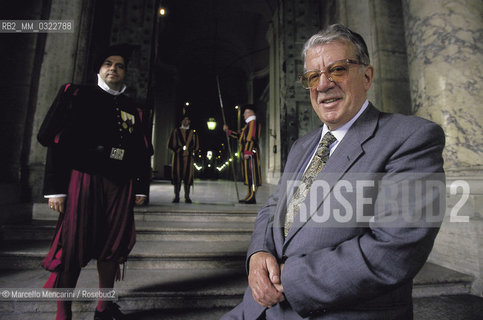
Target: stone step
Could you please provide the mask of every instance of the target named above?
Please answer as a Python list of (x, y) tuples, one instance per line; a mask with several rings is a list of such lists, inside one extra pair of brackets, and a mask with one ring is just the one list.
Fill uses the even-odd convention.
[[(162, 319), (219, 319), (219, 317), (241, 301), (243, 292), (247, 285), (246, 276), (244, 272), (238, 269), (207, 269), (185, 270), (176, 269), (131, 271), (127, 273), (125, 281), (117, 282), (115, 288), (117, 302), (125, 313), (129, 314), (131, 319), (158, 319), (162, 314)], [(27, 315), (41, 312), (42, 316), (50, 315), (44, 319), (53, 319), (56, 307), (55, 301), (36, 301), (6, 300), (0, 300), (0, 319), (28, 319)], [(25, 270), (23, 271), (9, 271), (0, 275), (0, 287), (7, 288), (19, 287), (29, 291), (41, 288), (48, 276), (47, 272), (40, 270)], [(73, 302), (74, 319), (92, 319), (92, 314), (95, 307), (95, 302), (78, 300)], [(92, 290), (97, 288), (97, 274), (95, 270), (86, 269), (82, 271), (77, 287)]]
[[(243, 267), (245, 258), (246, 250), (250, 241), (244, 241), (138, 241), (130, 255), (127, 264), (127, 268), (132, 269), (158, 269), (181, 268), (191, 269), (194, 268), (220, 268)], [(25, 269), (33, 269), (38, 268), (42, 260), (45, 256), (50, 245), (50, 241), (17, 241), (4, 241), (0, 250), (0, 258), (2, 262), (0, 269), (10, 269), (14, 268)], [(86, 267), (95, 267), (90, 264)]]
[[(258, 211), (263, 206), (259, 205), (232, 205), (214, 204), (200, 205), (202, 204), (182, 205), (165, 204), (163, 205), (152, 205), (139, 207), (135, 207), (134, 211), (136, 221), (187, 221), (210, 222), (238, 221), (243, 222), (254, 222)], [(51, 220), (56, 221), (59, 214), (51, 210), (46, 203), (34, 203), (32, 217), (35, 220)]]
[[(243, 293), (247, 285), (247, 277), (243, 268), (205, 269), (200, 268), (182, 270), (178, 268), (172, 269), (128, 270), (125, 275), (125, 279), (115, 283), (116, 297), (120, 299), (125, 299), (129, 297), (150, 296), (155, 297), (172, 296), (239, 296)], [(49, 272), (39, 268), (35, 270), (5, 270), (0, 273), (0, 288), (41, 288), (49, 276)], [(98, 288), (97, 270), (90, 268), (82, 269), (76, 288)]]
[[(455, 295), (453, 296), (442, 296), (422, 298), (415, 298), (413, 302), (414, 304), (414, 320), (426, 320), (430, 319), (447, 320), (453, 320), (457, 319), (466, 320), (480, 320), (483, 313), (483, 298), (472, 295)], [(145, 311), (136, 311), (128, 313), (128, 319), (143, 320), (218, 320), (232, 308), (230, 307), (217, 307), (209, 309), (189, 309), (185, 308), (179, 309), (153, 309)], [(51, 320), (55, 318), (55, 311), (47, 312), (40, 310), (33, 312), (22, 312), (21, 307), (23, 303), (18, 303), (17, 312), (13, 312), (1, 311), (2, 307), (0, 307), (0, 319), (5, 320), (23, 320), (27, 319), (46, 320)], [(92, 320), (95, 306), (93, 302), (88, 309), (89, 311), (79, 312), (81, 311), (74, 312), (73, 320)], [(74, 310), (77, 308), (74, 302)]]
[[(130, 312), (128, 315), (128, 319), (137, 320), (213, 320), (218, 320), (226, 313), (233, 308), (221, 307), (217, 307), (210, 309), (171, 309), (153, 310), (134, 312)], [(44, 311), (26, 312), (19, 311), (7, 312), (0, 312), (0, 319), (5, 320), (24, 320), (28, 319), (43, 320), (50, 320), (55, 319), (55, 311), (49, 312)], [(74, 311), (73, 320), (91, 320), (93, 319), (95, 304), (91, 304), (87, 311)], [(74, 302), (74, 310), (76, 305)]]
[[(123, 311), (129, 314), (131, 319), (217, 319), (241, 301), (243, 293), (247, 285), (246, 275), (242, 269), (238, 268), (232, 269), (181, 269), (131, 270), (127, 272), (125, 280), (115, 284), (117, 300)], [(415, 301), (415, 319), (426, 319), (417, 315), (419, 307), (424, 314), (432, 311), (426, 306), (417, 301), (435, 297), (459, 294), (464, 295), (464, 291), (453, 292), (455, 286), (470, 281), (471, 277), (433, 264), (428, 262), (416, 278), (413, 294)], [(28, 315), (32, 315), (37, 312), (41, 312), (39, 319), (52, 319), (55, 312), (55, 301), (26, 301), (0, 300), (0, 319), (29, 319)], [(0, 288), (22, 288), (33, 289), (42, 287), (48, 276), (47, 271), (38, 270), (4, 270), (0, 275)], [(74, 301), (73, 308), (75, 315), (74, 319), (91, 319), (96, 303), (92, 301)], [(95, 269), (87, 268), (82, 271), (77, 288), (97, 288), (97, 274)], [(431, 286), (442, 290), (426, 290)], [(421, 292), (430, 293), (431, 297), (422, 295)], [(477, 301), (480, 307), (483, 305), (481, 299)], [(451, 294), (443, 288), (451, 290)], [(442, 306), (434, 306), (435, 310)]]
[[(249, 240), (253, 227), (253, 222), (237, 221), (195, 221), (191, 220), (169, 221), (136, 221), (137, 241), (241, 241), (245, 241)], [(30, 225), (6, 225), (1, 228), (2, 239), (7, 241), (16, 240), (51, 240), (54, 235), (55, 231), (56, 222), (48, 220), (36, 220)]]
[(149, 222), (154, 221), (165, 222), (174, 221), (172, 222), (180, 221), (203, 222), (239, 222), (254, 223), (256, 218), (256, 213), (237, 213), (215, 212), (204, 212), (206, 213), (198, 212), (200, 213), (194, 212), (135, 212), (135, 221), (145, 221)]
[[(136, 270), (179, 269), (189, 270), (198, 269), (233, 269), (244, 270), (245, 254), (248, 242), (187, 242), (170, 242), (166, 241), (162, 243), (145, 241), (137, 243), (126, 265), (126, 271), (138, 272)], [(449, 295), (470, 293), (473, 277), (468, 275), (427, 262), (414, 280), (413, 297), (424, 297), (444, 294)], [(0, 251), (0, 258), (2, 262), (0, 270), (34, 270), (38, 269), (47, 251), (49, 242), (43, 241), (34, 242), (15, 242)], [(85, 269), (95, 269), (95, 262), (91, 261)]]
[(471, 291), (471, 285), (475, 277), (429, 262), (427, 262), (416, 276), (414, 280), (413, 297), (419, 298), (443, 295), (448, 295), (469, 294)]
[(414, 320), (426, 320), (430, 319), (445, 320), (453, 320), (457, 319), (462, 320), (479, 320), (483, 319), (483, 297), (467, 294), (459, 294), (457, 295), (442, 295), (438, 296), (417, 298), (413, 299), (414, 313)]

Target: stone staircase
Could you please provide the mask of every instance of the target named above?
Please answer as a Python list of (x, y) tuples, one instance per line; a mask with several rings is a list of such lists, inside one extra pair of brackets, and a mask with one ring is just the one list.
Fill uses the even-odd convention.
[[(244, 268), (245, 255), (257, 209), (249, 206), (228, 206), (184, 206), (151, 206), (136, 209), (135, 217), (137, 232), (137, 243), (127, 262), (125, 281), (116, 282), (116, 293), (119, 298), (118, 303), (125, 312), (133, 319), (218, 319), (241, 300), (243, 292), (247, 284)], [(41, 288), (49, 274), (39, 267), (48, 247), (55, 228), (55, 221), (48, 216), (43, 216), (44, 220), (34, 220), (28, 225), (11, 225), (2, 227), (2, 245), (0, 249), (0, 288)], [(55, 301), (0, 301), (0, 319), (55, 319)], [(97, 288), (97, 273), (94, 260), (82, 271), (77, 288)], [(92, 319), (95, 301), (74, 301), (73, 308), (75, 314), (74, 319)]]
[[(137, 243), (128, 261), (125, 281), (116, 282), (116, 291), (121, 309), (130, 315), (130, 319), (202, 319), (207, 320), (216, 319), (241, 301), (247, 281), (244, 269), (245, 256), (258, 206), (240, 205), (183, 205), (148, 206), (136, 209)], [(39, 214), (29, 225), (9, 225), (2, 228), (2, 245), (0, 249), (0, 288), (41, 288), (49, 274), (39, 266), (48, 248), (55, 226), (52, 216)], [(415, 280), (414, 297), (419, 298), (447, 295), (469, 294), (472, 277), (432, 264), (428, 262)], [(55, 301), (24, 301), (0, 300), (0, 319), (55, 319)], [(97, 274), (94, 261), (83, 270), (76, 288), (97, 288)], [(74, 319), (92, 319), (95, 301), (75, 301), (73, 305)]]

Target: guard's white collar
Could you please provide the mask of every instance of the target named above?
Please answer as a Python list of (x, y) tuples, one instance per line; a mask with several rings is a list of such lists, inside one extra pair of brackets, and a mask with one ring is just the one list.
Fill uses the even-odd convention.
[(251, 121), (256, 120), (256, 116), (254, 115), (250, 116), (244, 121), (247, 123), (249, 123)]
[(123, 84), (123, 86), (120, 91), (117, 91), (110, 88), (101, 77), (98, 73), (97, 75), (98, 79), (98, 83), (97, 83), (100, 88), (106, 92), (112, 95), (117, 95), (115, 96), (122, 94), (126, 89), (127, 88), (125, 84)]
[(191, 127), (188, 125), (188, 126), (181, 125), (180, 128), (183, 129), (187, 130)]

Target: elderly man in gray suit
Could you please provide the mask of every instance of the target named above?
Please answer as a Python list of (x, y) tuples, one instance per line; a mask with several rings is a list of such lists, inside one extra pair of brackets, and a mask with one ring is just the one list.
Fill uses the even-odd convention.
[(366, 44), (360, 35), (341, 25), (333, 25), (309, 38), (303, 50), (305, 73), (299, 76), (303, 86), (310, 91), (311, 105), (324, 125), (294, 142), (288, 157), (284, 172), (277, 188), (257, 217), (247, 256), (248, 286), (241, 304), (222, 317), (223, 320), (234, 319), (328, 319), (392, 319), (408, 320), (413, 318), (412, 301), (412, 280), (424, 264), (431, 250), (445, 210), (445, 191), (442, 153), (444, 146), (444, 131), (435, 123), (413, 116), (385, 113), (378, 110), (367, 100), (367, 92), (372, 84), (374, 71), (370, 63)]

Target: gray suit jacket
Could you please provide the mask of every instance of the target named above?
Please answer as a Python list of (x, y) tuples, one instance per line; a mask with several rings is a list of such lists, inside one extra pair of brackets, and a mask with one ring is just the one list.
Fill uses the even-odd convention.
[(320, 139), (321, 129), (317, 129), (296, 141), (289, 154), (284, 172), (276, 190), (258, 214), (247, 257), (259, 251), (269, 252), (285, 265), (281, 277), (287, 301), (266, 310), (255, 302), (248, 287), (240, 305), (221, 319), (257, 319), (265, 315), (266, 319), (412, 319), (412, 280), (425, 262), (430, 252), (445, 210), (445, 191), (442, 153), (444, 146), (444, 131), (435, 123), (413, 116), (383, 113), (370, 105), (349, 130), (329, 159), (313, 186), (285, 240), (282, 228), (287, 202), (310, 156)]

